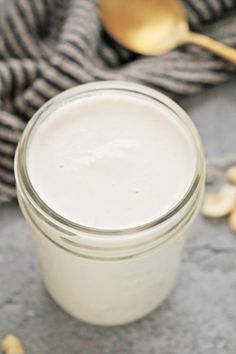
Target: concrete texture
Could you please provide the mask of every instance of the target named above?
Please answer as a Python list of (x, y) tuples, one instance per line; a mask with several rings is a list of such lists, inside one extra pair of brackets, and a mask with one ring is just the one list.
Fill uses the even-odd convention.
[[(182, 270), (177, 286), (171, 295), (159, 309), (141, 321), (126, 326), (113, 328), (101, 328), (82, 323), (72, 318), (61, 310), (50, 298), (45, 291), (40, 276), (35, 255), (25, 222), (16, 204), (12, 203), (0, 206), (0, 336), (13, 332), (23, 340), (29, 354), (171, 354), (236, 354), (236, 237), (230, 234), (224, 221), (207, 222), (200, 215), (189, 233), (189, 239), (183, 261)], [(229, 154), (236, 154), (236, 80), (193, 97), (178, 100), (189, 113), (198, 126), (208, 156), (222, 157), (220, 163), (226, 164)], [(218, 188), (217, 184), (210, 188)]]

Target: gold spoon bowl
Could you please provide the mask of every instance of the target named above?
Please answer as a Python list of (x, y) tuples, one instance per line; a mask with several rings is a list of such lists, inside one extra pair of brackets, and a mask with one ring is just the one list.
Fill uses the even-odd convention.
[(185, 10), (180, 0), (100, 0), (101, 17), (105, 28), (115, 40), (125, 47), (140, 54), (147, 55), (157, 55), (165, 53), (178, 47), (188, 44), (195, 44), (204, 48), (235, 65), (236, 65), (236, 49), (232, 48), (204, 35), (190, 31)]

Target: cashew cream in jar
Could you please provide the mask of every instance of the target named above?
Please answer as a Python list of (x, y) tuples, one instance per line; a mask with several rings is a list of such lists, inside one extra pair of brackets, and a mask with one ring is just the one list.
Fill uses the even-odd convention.
[(109, 326), (127, 323), (141, 318), (160, 305), (172, 289), (176, 279), (186, 238), (186, 232), (198, 212), (204, 187), (204, 159), (200, 140), (196, 129), (188, 116), (176, 103), (157, 91), (135, 83), (106, 81), (82, 85), (64, 92), (46, 103), (29, 122), (18, 145), (15, 161), (15, 170), (18, 198), (23, 213), (31, 229), (41, 266), (44, 281), (48, 291), (58, 304), (73, 316), (90, 323)]

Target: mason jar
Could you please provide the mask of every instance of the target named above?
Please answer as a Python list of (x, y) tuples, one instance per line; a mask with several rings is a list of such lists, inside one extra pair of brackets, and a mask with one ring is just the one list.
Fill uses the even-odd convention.
[[(18, 199), (21, 209), (32, 232), (42, 271), (44, 282), (49, 293), (60, 306), (74, 317), (93, 324), (109, 326), (124, 324), (141, 318), (157, 308), (169, 294), (175, 283), (180, 264), (182, 252), (186, 239), (186, 233), (198, 212), (201, 202), (204, 188), (205, 174), (205, 167), (202, 146), (196, 129), (189, 117), (179, 106), (166, 96), (150, 88), (135, 83), (110, 81), (92, 83), (79, 86), (64, 92), (51, 100), (40, 109), (29, 122), (18, 145), (15, 160), (15, 173)], [(35, 191), (29, 178), (26, 160), (29, 142), (35, 130), (56, 109), (69, 100), (73, 100), (86, 94), (113, 92), (116, 91), (128, 95), (138, 95), (140, 99), (150, 99), (155, 104), (161, 105), (174, 114), (176, 120), (181, 121), (193, 143), (196, 159), (195, 169), (190, 187), (177, 204), (160, 217), (146, 224), (124, 229), (99, 229), (78, 224), (67, 219), (57, 213), (46, 204)]]

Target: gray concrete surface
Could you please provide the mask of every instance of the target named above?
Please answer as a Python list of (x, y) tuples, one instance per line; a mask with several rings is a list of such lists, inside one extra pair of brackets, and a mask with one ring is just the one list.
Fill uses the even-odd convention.
[[(36, 258), (26, 225), (16, 204), (9, 204), (0, 206), (0, 337), (12, 331), (21, 338), (27, 349), (27, 354), (222, 354), (236, 354), (236, 237), (230, 234), (224, 221), (207, 222), (200, 216), (191, 229), (182, 267), (182, 271), (177, 286), (171, 295), (159, 309), (141, 321), (126, 326), (113, 328), (100, 328), (82, 323), (72, 318), (61, 310), (50, 298), (45, 291), (41, 280)], [(236, 80), (190, 98), (179, 100), (183, 107), (189, 112), (199, 129), (208, 156), (222, 156), (226, 160), (229, 153), (236, 153)]]

